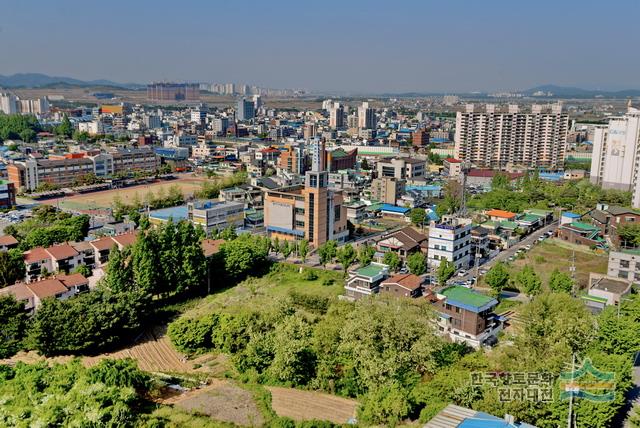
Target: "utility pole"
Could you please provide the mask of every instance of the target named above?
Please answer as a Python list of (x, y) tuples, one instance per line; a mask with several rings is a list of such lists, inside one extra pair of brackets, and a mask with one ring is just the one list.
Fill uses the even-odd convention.
[(575, 355), (575, 352), (572, 356), (571, 374), (570, 399), (569, 404), (568, 421), (568, 428), (572, 428), (573, 410), (573, 405), (574, 389), (573, 385), (574, 379)]
[(576, 273), (575, 258), (575, 250), (573, 250), (572, 253), (572, 260), (571, 258), (572, 263), (570, 268), (572, 283), (571, 294), (574, 298), (576, 294), (575, 291), (575, 277)]

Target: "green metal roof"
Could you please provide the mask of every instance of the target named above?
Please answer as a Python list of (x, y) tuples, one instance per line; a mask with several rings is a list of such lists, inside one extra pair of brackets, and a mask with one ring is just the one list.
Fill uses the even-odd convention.
[(376, 276), (380, 274), (383, 270), (385, 267), (385, 265), (379, 265), (369, 264), (369, 265), (356, 269), (356, 273), (359, 275), (371, 278)]
[(571, 224), (570, 222), (570, 226), (587, 231), (597, 231), (600, 229), (599, 228), (588, 223), (580, 222), (572, 222)]
[(542, 216), (537, 215), (533, 214), (525, 214), (525, 215), (518, 219), (517, 220), (517, 221), (530, 222), (534, 222), (539, 220)]
[(600, 303), (607, 303), (607, 300), (608, 299), (590, 295), (584, 295), (579, 297), (583, 298), (581, 299), (588, 300)]
[(506, 229), (516, 229), (518, 226), (519, 225), (515, 222), (511, 221), (503, 221), (499, 223), (499, 226)]
[(636, 248), (638, 249), (622, 249), (621, 252), (634, 255), (640, 255), (640, 248)]
[(382, 209), (383, 203), (376, 203), (371, 205), (366, 208), (366, 211), (379, 211)]
[(492, 297), (476, 292), (465, 287), (457, 286), (451, 286), (441, 291), (440, 293), (450, 299), (474, 307), (481, 307), (490, 304), (495, 301)]
[(541, 216), (545, 216), (552, 214), (552, 211), (548, 210), (533, 208), (531, 209), (527, 209), (526, 212), (530, 214), (533, 214)]

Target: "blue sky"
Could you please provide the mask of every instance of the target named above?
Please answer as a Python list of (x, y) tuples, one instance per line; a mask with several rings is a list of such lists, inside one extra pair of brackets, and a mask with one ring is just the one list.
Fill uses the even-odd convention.
[(240, 1), (146, 0), (72, 1), (0, 0), (0, 74), (34, 72), (88, 79), (103, 78), (123, 82), (145, 82), (153, 80), (225, 81), (246, 82), (272, 87), (297, 87), (305, 89), (368, 92), (508, 90), (521, 89), (548, 83), (606, 89), (640, 88), (640, 33), (637, 22), (640, 12), (640, 1), (504, 0), (400, 0)]

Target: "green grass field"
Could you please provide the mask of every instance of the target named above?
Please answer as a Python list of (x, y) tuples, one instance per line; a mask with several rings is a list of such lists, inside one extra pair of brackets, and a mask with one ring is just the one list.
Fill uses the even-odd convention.
[[(279, 263), (272, 266), (270, 273), (258, 278), (250, 277), (236, 285), (223, 291), (210, 295), (189, 306), (185, 313), (189, 316), (195, 316), (208, 313), (231, 306), (245, 306), (250, 299), (253, 307), (260, 307), (261, 302), (266, 303), (275, 299), (286, 297), (292, 290), (301, 293), (324, 297), (336, 297), (343, 293), (344, 278), (341, 272), (303, 267), (303, 273), (299, 273), (301, 266), (288, 263)], [(311, 280), (304, 272), (312, 271), (317, 278)], [(211, 285), (216, 286), (215, 282)]]

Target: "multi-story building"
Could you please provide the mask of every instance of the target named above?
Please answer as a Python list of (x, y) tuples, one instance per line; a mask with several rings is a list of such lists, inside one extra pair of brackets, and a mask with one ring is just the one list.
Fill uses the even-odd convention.
[(334, 129), (339, 129), (344, 127), (344, 110), (343, 106), (339, 103), (335, 102), (329, 110), (330, 117), (329, 118), (329, 126)]
[(255, 116), (255, 110), (253, 101), (245, 98), (242, 98), (238, 100), (236, 115), (237, 121), (245, 121), (252, 120)]
[(400, 230), (384, 235), (376, 244), (376, 250), (381, 253), (394, 252), (398, 254), (399, 258), (403, 261), (411, 254), (418, 252), (427, 253), (428, 247), (428, 237), (410, 227), (406, 227)]
[(14, 183), (6, 180), (0, 180), (0, 209), (8, 209), (16, 206), (16, 189)]
[(163, 82), (159, 83), (152, 83), (147, 86), (147, 99), (155, 101), (197, 101), (200, 97), (198, 84), (178, 83), (166, 83)]
[(469, 103), (463, 112), (457, 112), (454, 157), (480, 167), (502, 169), (512, 166), (543, 167), (555, 169), (563, 166), (569, 123), (568, 113), (563, 112), (560, 104), (545, 108), (540, 105), (533, 105), (530, 113), (520, 112), (518, 105), (510, 105), (506, 111), (497, 111), (495, 105), (487, 104), (483, 111)]
[(377, 166), (377, 177), (394, 177), (398, 179), (411, 179), (425, 176), (426, 168), (426, 161), (422, 159), (412, 158), (406, 158), (397, 157), (393, 158), (388, 158), (378, 161)]
[(395, 205), (404, 192), (405, 186), (405, 181), (392, 177), (380, 177), (372, 180), (370, 188), (371, 196), (372, 199), (383, 203)]
[(308, 123), (304, 125), (303, 130), (303, 137), (305, 140), (309, 140), (313, 139), (317, 135), (318, 129), (316, 124), (314, 123)]
[(339, 170), (350, 169), (354, 169), (356, 165), (357, 159), (357, 148), (346, 152), (343, 148), (338, 148), (331, 151), (326, 151), (326, 163), (327, 167), (330, 172), (334, 172)]
[(358, 127), (361, 129), (375, 129), (377, 124), (376, 123), (376, 114), (375, 109), (371, 108), (368, 102), (363, 102), (361, 106), (358, 109)]
[(467, 269), (471, 263), (471, 235), (472, 225), (470, 220), (453, 217), (443, 217), (442, 222), (431, 222), (429, 230), (428, 251), (428, 261), (430, 266), (434, 267), (438, 267), (443, 259), (453, 263), (456, 270)]
[(220, 231), (228, 227), (236, 228), (244, 226), (244, 203), (236, 202), (197, 201), (187, 203), (187, 219), (194, 224), (203, 228), (208, 237), (215, 231)]
[(458, 343), (465, 343), (475, 348), (485, 345), (493, 345), (497, 340), (497, 335), (503, 328), (503, 319), (495, 314), (494, 310), (498, 303), (496, 299), (460, 286), (452, 286), (439, 291), (436, 295), (438, 300), (433, 304), (440, 315), (437, 322), (437, 326), (441, 334)]
[(49, 100), (45, 97), (34, 99), (21, 99), (10, 93), (0, 93), (0, 112), (7, 114), (24, 114), (41, 115), (49, 112)]
[(620, 278), (631, 281), (637, 284), (640, 284), (640, 250), (636, 249), (623, 249), (619, 251), (611, 251), (609, 255), (608, 268), (607, 274), (609, 277)]
[(640, 110), (633, 108), (629, 105), (627, 113), (620, 117), (612, 118), (607, 126), (599, 126), (594, 129), (593, 144), (593, 151), (590, 178), (592, 182), (600, 185), (604, 188), (609, 188), (632, 191), (633, 195), (632, 203), (634, 207), (640, 207), (640, 116)]
[(145, 115), (143, 119), (144, 126), (148, 129), (152, 129), (161, 128), (162, 126), (162, 121), (160, 117), (156, 115)]
[(304, 174), (306, 163), (303, 148), (298, 145), (286, 145), (285, 150), (281, 150), (278, 160), (277, 166), (285, 171), (297, 174)]
[(412, 135), (412, 145), (416, 147), (425, 147), (429, 145), (430, 139), (430, 134), (429, 130), (422, 128), (418, 128)]
[(227, 131), (229, 127), (229, 119), (226, 117), (219, 117), (221, 118), (217, 118), (212, 121), (212, 129), (216, 135), (226, 135)]
[(124, 173), (128, 174), (135, 171), (148, 172), (154, 172), (158, 169), (159, 163), (159, 159), (152, 147), (144, 146), (145, 147), (136, 148), (118, 149), (110, 154), (113, 158), (113, 166), (115, 174)]
[(462, 169), (463, 165), (462, 161), (452, 158), (446, 158), (443, 162), (443, 174), (447, 177), (454, 179), (456, 179), (460, 177), (462, 173)]
[(312, 169), (305, 173), (305, 186), (296, 186), (266, 191), (265, 198), (264, 223), (268, 234), (286, 240), (307, 239), (312, 246), (317, 247), (329, 240), (345, 241), (348, 236), (346, 210), (343, 206), (343, 195), (341, 191), (332, 190), (328, 188), (328, 173), (325, 169), (324, 144), (314, 144), (311, 149)]
[(18, 113), (17, 101), (17, 97), (15, 95), (8, 93), (0, 93), (0, 112), (7, 114), (14, 114)]
[(24, 303), (24, 308), (27, 312), (33, 313), (41, 306), (43, 299), (52, 298), (63, 300), (82, 292), (85, 292), (89, 290), (88, 280), (78, 272), (70, 275), (57, 275), (53, 277), (30, 283), (17, 283), (4, 288), (0, 290), (0, 296), (5, 296), (10, 295), (20, 302)]

